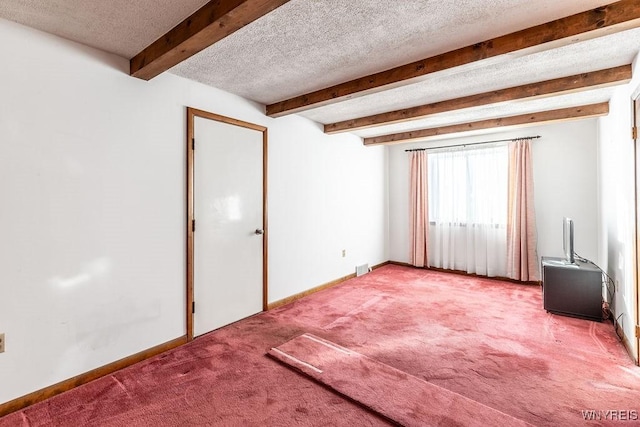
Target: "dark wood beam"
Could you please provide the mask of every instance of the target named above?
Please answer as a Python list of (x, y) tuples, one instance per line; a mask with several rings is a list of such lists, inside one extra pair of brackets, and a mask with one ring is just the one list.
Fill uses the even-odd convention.
[(535, 83), (433, 103), (349, 120), (325, 125), (324, 132), (330, 134), (353, 131), (366, 128), (397, 123), (424, 118), (434, 114), (491, 104), (496, 104), (519, 100), (530, 100), (573, 93), (585, 90), (590, 90), (628, 83), (632, 77), (632, 65), (623, 66)]
[(608, 102), (602, 103), (533, 113), (521, 115), (446, 126), (412, 131), (367, 138), (364, 138), (364, 145), (373, 145), (402, 143), (418, 141), (448, 134), (458, 133), (478, 130), (514, 126), (520, 126), (536, 124), (589, 118), (607, 115), (609, 111), (609, 106)]
[(598, 8), (499, 37), (377, 73), (268, 105), (266, 111), (268, 116), (277, 117), (302, 111), (409, 84), (425, 79), (428, 74), (514, 53), (529, 54), (569, 45), (581, 41), (633, 28), (640, 26), (640, 0), (622, 0)]
[(141, 79), (149, 80), (213, 44), (289, 1), (290, 0), (212, 0), (135, 56), (130, 61), (130, 74)]

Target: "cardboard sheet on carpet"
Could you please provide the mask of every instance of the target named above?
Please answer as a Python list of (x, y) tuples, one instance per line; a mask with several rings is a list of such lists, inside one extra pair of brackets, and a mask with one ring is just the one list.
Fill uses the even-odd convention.
[(453, 425), (514, 426), (525, 426), (530, 424), (485, 405), (401, 371), (314, 335), (306, 333), (270, 350), (268, 355), (353, 400), (395, 422), (405, 426), (421, 426), (430, 425), (449, 426)]

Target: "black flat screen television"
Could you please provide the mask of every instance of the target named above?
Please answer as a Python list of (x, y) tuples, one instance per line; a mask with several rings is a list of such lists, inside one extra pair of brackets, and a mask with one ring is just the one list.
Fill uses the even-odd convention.
[(574, 228), (573, 219), (564, 216), (563, 221), (563, 248), (566, 262), (570, 264), (575, 264), (574, 239)]

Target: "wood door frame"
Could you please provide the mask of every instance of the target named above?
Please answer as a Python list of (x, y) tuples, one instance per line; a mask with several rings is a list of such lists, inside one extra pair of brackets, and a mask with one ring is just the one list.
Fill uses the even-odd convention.
[(187, 188), (187, 220), (185, 225), (187, 230), (186, 271), (186, 333), (188, 342), (194, 339), (193, 325), (194, 281), (194, 239), (195, 189), (194, 185), (195, 177), (194, 173), (195, 157), (195, 118), (199, 117), (262, 132), (263, 136), (263, 189), (262, 193), (263, 221), (263, 285), (262, 289), (263, 311), (268, 310), (268, 243), (267, 198), (268, 131), (267, 127), (196, 109), (191, 107), (187, 107), (187, 136), (186, 140), (187, 164), (187, 178), (186, 182)]
[(640, 166), (639, 162), (640, 150), (638, 146), (640, 142), (640, 135), (638, 134), (640, 126), (640, 85), (634, 92), (631, 99), (632, 105), (633, 146), (634, 156), (634, 191), (635, 195), (634, 200), (635, 225), (634, 260), (634, 277), (635, 281), (633, 302), (634, 308), (634, 315), (632, 318), (635, 322), (633, 329), (635, 333), (629, 339), (635, 340), (635, 353), (633, 356), (637, 365), (640, 365), (640, 329), (638, 325), (640, 325), (640, 224), (639, 199), (640, 190), (639, 186), (640, 172)]

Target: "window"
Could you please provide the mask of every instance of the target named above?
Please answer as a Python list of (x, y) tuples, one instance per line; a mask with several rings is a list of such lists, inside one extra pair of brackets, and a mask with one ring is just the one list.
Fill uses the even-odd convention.
[(493, 276), (506, 274), (506, 229), (508, 210), (508, 146), (497, 146), (449, 151), (429, 152), (428, 159), (429, 265), (437, 267), (452, 269)]
[(506, 226), (507, 215), (508, 169), (508, 153), (507, 146), (429, 153), (428, 167), (429, 173), (429, 217), (431, 223), (442, 223), (462, 225), (471, 225), (475, 224), (499, 226)]

